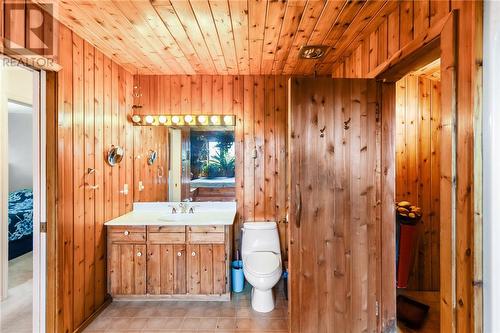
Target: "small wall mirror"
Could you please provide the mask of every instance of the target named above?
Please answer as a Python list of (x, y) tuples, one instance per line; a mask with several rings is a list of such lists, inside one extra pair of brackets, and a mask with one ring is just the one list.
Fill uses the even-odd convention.
[(107, 160), (109, 165), (114, 166), (118, 164), (122, 161), (123, 158), (125, 153), (123, 148), (119, 146), (112, 146), (108, 152)]
[(157, 159), (158, 155), (157, 151), (153, 150), (150, 150), (148, 155), (147, 164), (149, 165), (153, 165)]

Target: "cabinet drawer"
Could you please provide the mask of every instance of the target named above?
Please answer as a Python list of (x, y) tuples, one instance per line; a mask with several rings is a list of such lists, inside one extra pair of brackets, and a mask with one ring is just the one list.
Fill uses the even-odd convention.
[(188, 239), (189, 243), (194, 244), (215, 244), (224, 243), (225, 238), (224, 233), (208, 232), (204, 233), (196, 232), (190, 232), (188, 235)]
[(185, 243), (185, 233), (177, 232), (167, 232), (169, 233), (163, 232), (149, 232), (148, 235), (148, 242), (154, 244), (154, 243), (169, 244), (176, 244)]
[(185, 226), (148, 226), (148, 232), (165, 233), (184, 233), (185, 231)]
[(128, 231), (130, 233), (134, 232), (135, 233), (140, 232), (144, 232), (146, 231), (146, 227), (144, 226), (108, 226), (108, 232), (119, 233), (123, 233), (126, 231)]
[(224, 233), (224, 226), (220, 225), (215, 225), (211, 226), (189, 226), (188, 229), (190, 232), (201, 233)]
[(125, 230), (121, 232), (115, 232), (114, 230), (110, 230), (108, 233), (109, 240), (114, 243), (126, 242), (129, 243), (145, 243), (146, 239), (146, 233), (144, 232), (130, 232), (129, 230)]

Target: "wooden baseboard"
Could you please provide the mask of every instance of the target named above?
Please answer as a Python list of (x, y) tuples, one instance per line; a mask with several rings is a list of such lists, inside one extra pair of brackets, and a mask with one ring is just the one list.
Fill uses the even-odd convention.
[(231, 301), (231, 293), (224, 293), (226, 294), (208, 295), (203, 294), (197, 295), (186, 294), (180, 295), (141, 295), (119, 296), (113, 296), (113, 301)]
[(105, 299), (104, 303), (88, 318), (77, 328), (74, 331), (74, 333), (80, 333), (84, 331), (84, 329), (88, 327), (104, 310), (105, 309), (112, 303), (112, 297), (108, 294)]

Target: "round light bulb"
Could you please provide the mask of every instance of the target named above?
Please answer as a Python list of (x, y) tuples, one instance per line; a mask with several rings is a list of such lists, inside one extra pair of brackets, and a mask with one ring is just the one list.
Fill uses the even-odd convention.
[(193, 119), (194, 118), (190, 115), (188, 115), (184, 117), (185, 122), (187, 123), (191, 123)]
[(172, 123), (177, 124), (180, 122), (180, 118), (177, 116), (173, 116), (172, 119)]
[(154, 117), (150, 115), (146, 116), (145, 119), (146, 123), (151, 124), (154, 122)]
[(166, 123), (167, 119), (167, 117), (165, 116), (159, 116), (158, 119), (159, 123), (163, 124)]
[(233, 120), (232, 116), (227, 115), (222, 119), (224, 119), (224, 123), (227, 125), (232, 124), (232, 120)]
[(205, 123), (207, 119), (206, 116), (200, 116), (199, 115), (198, 120), (200, 123)]
[(138, 115), (133, 115), (132, 117), (132, 121), (135, 123), (139, 123), (141, 121), (141, 117)]
[(218, 122), (219, 118), (218, 116), (213, 116), (209, 119), (211, 119), (212, 124), (216, 124)]

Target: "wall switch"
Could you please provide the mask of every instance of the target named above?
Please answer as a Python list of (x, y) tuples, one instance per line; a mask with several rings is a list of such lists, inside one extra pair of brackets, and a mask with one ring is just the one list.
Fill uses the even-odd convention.
[(143, 191), (144, 189), (143, 182), (141, 181), (139, 181), (138, 187), (139, 191)]
[(124, 184), (123, 190), (121, 192), (122, 194), (127, 195), (128, 195), (129, 191), (129, 187), (128, 184)]

